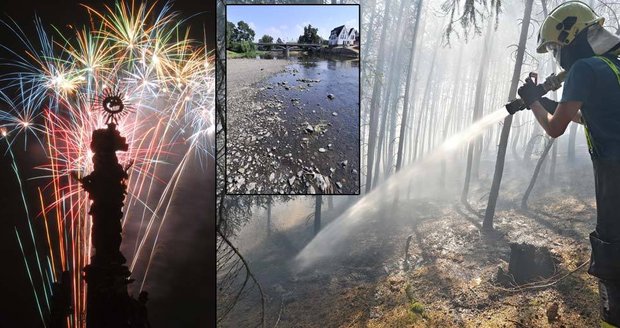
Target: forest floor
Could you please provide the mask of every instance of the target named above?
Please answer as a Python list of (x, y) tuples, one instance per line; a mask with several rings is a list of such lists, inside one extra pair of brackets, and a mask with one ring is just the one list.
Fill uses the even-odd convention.
[[(596, 280), (587, 274), (587, 264), (566, 276), (589, 259), (588, 234), (595, 226), (595, 205), (591, 167), (587, 164), (558, 171), (556, 175), (564, 178), (555, 187), (550, 187), (546, 178), (542, 178), (530, 201), (528, 211), (520, 208), (521, 196), (527, 182), (513, 183), (510, 178), (505, 178), (495, 218), (495, 233), (490, 236), (479, 233), (491, 177), (481, 177), (480, 183), (470, 193), (470, 207), (447, 198), (401, 200), (388, 216), (389, 206), (365, 213), (369, 218), (358, 231), (348, 238), (342, 249), (334, 250), (336, 255), (300, 272), (292, 264), (295, 256), (311, 238), (311, 222), (276, 231), (246, 252), (246, 256), (266, 295), (266, 327), (566, 327), (595, 327), (598, 323), (598, 301)], [(498, 268), (508, 269), (511, 242), (524, 242), (547, 247), (557, 262), (556, 275), (543, 283), (550, 283), (547, 287), (526, 289), (506, 288), (496, 283)], [(222, 326), (239, 327), (253, 326), (258, 320), (256, 299), (247, 298), (237, 307), (240, 314)], [(408, 236), (412, 236), (409, 271), (404, 269), (404, 248)], [(338, 207), (324, 212), (324, 216), (336, 218), (343, 209)]]

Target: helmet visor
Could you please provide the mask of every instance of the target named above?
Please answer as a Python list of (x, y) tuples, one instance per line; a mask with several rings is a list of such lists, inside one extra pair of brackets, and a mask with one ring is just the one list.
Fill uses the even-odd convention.
[(545, 45), (547, 50), (547, 51), (553, 54), (554, 58), (556, 59), (558, 63), (560, 62), (561, 54), (561, 50), (562, 46), (560, 43), (554, 42), (549, 42)]

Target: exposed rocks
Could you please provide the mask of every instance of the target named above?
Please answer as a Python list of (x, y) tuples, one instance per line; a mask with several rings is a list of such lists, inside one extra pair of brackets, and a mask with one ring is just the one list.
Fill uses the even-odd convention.
[(245, 178), (241, 176), (237, 176), (234, 180), (235, 183), (236, 181), (236, 187), (239, 188), (245, 184)]
[(332, 100), (336, 97), (334, 95), (330, 93), (330, 94), (327, 95), (327, 98), (331, 100)]
[[(229, 108), (236, 108), (234, 114), (229, 113), (226, 164), (227, 180), (227, 191), (235, 194), (252, 193), (297, 194), (323, 194), (356, 192), (358, 183), (358, 177), (351, 177), (348, 169), (341, 170), (338, 157), (343, 155), (336, 150), (351, 149), (346, 143), (341, 147), (331, 130), (333, 121), (338, 119), (337, 108), (328, 108), (329, 100), (322, 98), (320, 92), (314, 96), (309, 91), (323, 81), (311, 75), (292, 79), (291, 74), (300, 73), (288, 68), (286, 72), (269, 80), (255, 83), (256, 88), (248, 87), (230, 93), (228, 99)], [(335, 95), (331, 94), (330, 99), (334, 99)]]
[(317, 83), (321, 81), (320, 79), (314, 79), (300, 78), (302, 79), (297, 79), (298, 82), (311, 83)]

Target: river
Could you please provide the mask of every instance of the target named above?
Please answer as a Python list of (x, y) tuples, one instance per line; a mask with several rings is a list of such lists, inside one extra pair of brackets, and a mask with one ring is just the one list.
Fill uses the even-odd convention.
[[(235, 193), (293, 193), (297, 194), (316, 193), (355, 194), (359, 192), (359, 59), (333, 56), (293, 54), (286, 59), (270, 53), (256, 59), (254, 69), (270, 61), (288, 60), (285, 71), (270, 76), (251, 86), (255, 93), (247, 92), (252, 97), (242, 102), (229, 102), (228, 113), (234, 113), (234, 122), (245, 122), (248, 126), (231, 127), (227, 136), (228, 153), (232, 156), (227, 158), (228, 168), (228, 191)], [(248, 107), (240, 103), (254, 105)], [(238, 75), (230, 79), (239, 79)], [(240, 120), (238, 116), (246, 117)]]

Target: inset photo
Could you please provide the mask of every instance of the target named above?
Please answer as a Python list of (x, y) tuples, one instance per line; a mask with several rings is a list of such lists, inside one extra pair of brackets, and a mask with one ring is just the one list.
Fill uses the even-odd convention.
[(226, 10), (226, 186), (227, 194), (360, 194), (360, 60), (359, 5), (227, 5)]

